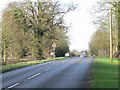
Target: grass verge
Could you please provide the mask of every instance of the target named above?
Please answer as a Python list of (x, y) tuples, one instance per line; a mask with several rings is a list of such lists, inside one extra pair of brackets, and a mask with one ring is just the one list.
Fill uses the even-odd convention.
[(51, 61), (56, 60), (61, 60), (65, 58), (66, 57), (58, 57), (60, 58), (49, 59), (39, 60), (35, 60), (27, 62), (22, 62), (14, 64), (4, 65), (2, 67), (2, 72), (0, 73), (2, 73), (14, 70), (28, 66), (29, 66), (42, 63)]
[(103, 57), (97, 57), (94, 62), (93, 69), (93, 80), (91, 82), (91, 88), (118, 88), (118, 59), (114, 59), (114, 60), (112, 63), (109, 58)]

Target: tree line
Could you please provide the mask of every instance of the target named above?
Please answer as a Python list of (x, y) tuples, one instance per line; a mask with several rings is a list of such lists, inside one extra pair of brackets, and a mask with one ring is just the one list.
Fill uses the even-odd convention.
[(69, 27), (64, 23), (64, 19), (63, 19), (66, 14), (67, 13), (75, 9), (76, 7), (75, 5), (71, 4), (63, 7), (61, 3), (57, 2), (59, 1), (54, 2), (51, 0), (48, 2), (40, 2), (39, 0), (36, 2), (32, 2), (29, 0), (28, 1), (22, 2), (13, 2), (9, 3), (7, 7), (3, 10), (2, 21), (2, 48), (3, 64), (5, 64), (10, 61), (18, 61), (23, 58), (34, 60), (35, 59), (39, 59), (46, 58), (50, 57), (50, 53), (51, 53), (53, 49), (52, 47), (52, 43), (56, 43), (57, 47), (56, 46), (55, 52), (56, 56), (64, 56), (66, 52), (69, 52), (69, 42), (67, 34)]
[(112, 28), (113, 44), (113, 56), (120, 51), (120, 20), (119, 22), (120, 18), (120, 1), (118, 2), (106, 2), (102, 0), (103, 1), (99, 1), (95, 7), (97, 8), (94, 9), (94, 13), (92, 12), (92, 16), (94, 14), (95, 16), (96, 17), (94, 21), (92, 22), (96, 25), (97, 29), (95, 33), (93, 33), (93, 34), (90, 41), (89, 46), (89, 50), (90, 48), (91, 55), (102, 56), (109, 56), (110, 50), (110, 44), (109, 46), (110, 42), (110, 9), (112, 9)]

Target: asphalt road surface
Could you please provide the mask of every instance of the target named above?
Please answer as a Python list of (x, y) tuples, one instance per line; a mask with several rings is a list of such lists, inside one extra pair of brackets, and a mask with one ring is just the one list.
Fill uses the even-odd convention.
[(2, 75), (2, 88), (8, 90), (6, 89), (15, 88), (88, 88), (87, 84), (88, 80), (88, 76), (92, 63), (94, 59), (93, 58), (89, 58), (71, 57), (73, 58), (68, 58), (61, 60), (52, 61), (44, 63), (31, 66), (30, 66), (23, 68), (8, 72), (0, 75)]

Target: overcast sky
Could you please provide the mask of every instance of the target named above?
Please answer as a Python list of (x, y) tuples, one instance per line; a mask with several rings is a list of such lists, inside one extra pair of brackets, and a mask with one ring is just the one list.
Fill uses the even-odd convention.
[[(70, 29), (69, 33), (68, 33), (70, 40), (70, 50), (75, 49), (77, 49), (79, 51), (86, 49), (88, 49), (88, 44), (90, 40), (90, 36), (91, 37), (93, 32), (95, 32), (95, 30), (96, 30), (94, 25), (92, 23), (93, 18), (91, 17), (90, 12), (92, 8), (93, 5), (95, 5), (97, 0), (60, 0), (60, 2), (68, 3), (70, 2), (74, 2), (72, 3), (78, 4), (78, 6), (76, 10), (67, 14), (64, 19), (65, 19), (65, 22), (66, 24), (71, 26)], [(22, 1), (20, 0), (1, 0), (0, 3), (0, 14), (2, 9), (3, 10), (7, 4), (8, 2), (17, 1)]]
[(70, 33), (69, 31), (70, 38), (70, 42), (71, 42), (70, 47), (71, 51), (73, 49), (76, 49), (80, 51), (86, 49), (84, 50), (88, 49), (88, 44), (90, 40), (90, 36), (91, 37), (93, 32), (95, 32), (95, 30), (96, 30), (94, 25), (92, 24), (92, 20), (94, 20), (91, 15), (90, 12), (93, 6), (94, 5), (95, 5), (97, 0), (62, 0), (60, 1), (68, 2), (72, 1), (73, 2), (77, 4), (78, 4), (78, 6), (76, 10), (74, 12), (68, 13), (66, 17), (65, 16), (65, 21), (69, 26), (71, 23)]

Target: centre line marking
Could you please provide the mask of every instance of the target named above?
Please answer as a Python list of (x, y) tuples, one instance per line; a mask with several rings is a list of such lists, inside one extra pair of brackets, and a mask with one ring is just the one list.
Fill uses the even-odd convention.
[(50, 67), (52, 68), (49, 68), (43, 71), (48, 71), (52, 69), (54, 67)]
[(38, 73), (34, 75), (26, 79), (28, 79), (28, 80), (33, 78), (41, 74), (42, 73)]
[(17, 83), (7, 88), (8, 89), (12, 88), (18, 85), (20, 83)]

